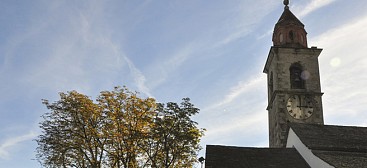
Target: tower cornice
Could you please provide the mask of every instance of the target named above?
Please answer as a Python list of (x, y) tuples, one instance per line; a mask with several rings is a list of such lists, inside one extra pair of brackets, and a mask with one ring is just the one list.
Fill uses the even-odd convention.
[(284, 54), (284, 52), (293, 53), (297, 54), (300, 53), (308, 55), (312, 55), (319, 56), (323, 49), (315, 47), (307, 48), (294, 48), (286, 47), (272, 46), (270, 49), (265, 65), (263, 70), (264, 71), (262, 72), (267, 74), (269, 71), (269, 67), (274, 57), (274, 56), (278, 55), (280, 49)]

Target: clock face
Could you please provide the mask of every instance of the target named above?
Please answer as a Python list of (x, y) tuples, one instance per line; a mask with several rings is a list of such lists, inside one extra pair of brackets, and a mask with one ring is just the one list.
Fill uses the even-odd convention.
[(287, 110), (290, 116), (291, 115), (293, 118), (298, 119), (306, 119), (310, 117), (313, 114), (314, 108), (312, 100), (308, 97), (304, 95), (293, 95), (291, 96), (290, 96), (287, 102)]

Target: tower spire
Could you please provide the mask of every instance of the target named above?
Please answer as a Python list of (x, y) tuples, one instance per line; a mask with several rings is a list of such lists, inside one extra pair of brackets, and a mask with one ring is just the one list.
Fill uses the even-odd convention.
[(289, 10), (289, 0), (284, 0), (283, 2), (284, 6), (285, 4), (284, 11), (275, 26), (273, 34), (273, 42), (274, 46), (281, 47), (302, 48), (307, 48), (307, 36), (306, 38), (307, 33), (304, 28), (304, 26), (302, 22)]

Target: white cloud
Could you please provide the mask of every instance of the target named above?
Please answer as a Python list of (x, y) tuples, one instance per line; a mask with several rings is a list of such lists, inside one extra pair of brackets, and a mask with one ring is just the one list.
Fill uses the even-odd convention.
[(151, 93), (150, 92), (149, 88), (145, 85), (146, 79), (146, 78), (141, 71), (137, 68), (136, 67), (133, 63), (127, 56), (123, 56), (128, 65), (131, 72), (131, 74), (133, 77), (134, 81), (136, 84), (139, 90), (139, 92), (141, 92), (145, 94), (150, 97), (153, 97)]
[[(304, 8), (304, 6), (300, 7), (297, 8), (299, 12), (297, 12), (297, 16), (300, 18), (304, 17), (310, 13), (318, 9), (328, 5), (336, 1), (337, 0), (312, 0), (312, 1), (308, 3)], [(301, 8), (303, 9), (300, 9)]]
[(191, 41), (181, 46), (177, 49), (173, 51), (173, 53), (167, 56), (164, 56), (164, 58), (168, 58), (156, 63), (151, 67), (150, 67), (148, 71), (150, 72), (149, 78), (151, 83), (150, 84), (151, 88), (155, 88), (158, 87), (166, 82), (170, 78), (172, 74), (178, 73), (179, 70), (183, 69), (182, 66), (186, 61), (201, 52), (206, 44), (204, 43), (197, 43), (196, 39)]
[[(28, 72), (23, 79), (28, 85), (32, 85), (38, 88), (60, 91), (71, 90), (76, 90), (89, 93), (94, 89), (100, 90), (106, 88), (93, 88), (97, 83), (103, 83), (103, 87), (109, 87), (117, 77), (125, 75), (123, 69), (125, 64), (129, 68), (130, 74), (137, 86), (139, 91), (149, 96), (152, 96), (148, 88), (145, 84), (146, 77), (143, 74), (125, 54), (120, 48), (124, 44), (119, 44), (113, 41), (110, 29), (102, 24), (104, 10), (102, 5), (94, 1), (86, 9), (74, 11), (66, 14), (69, 21), (62, 25), (55, 21), (45, 22), (40, 26), (29, 31), (26, 39), (22, 38), (16, 44), (26, 41), (28, 44), (31, 40), (38, 41), (44, 41), (39, 37), (53, 26), (63, 26), (58, 29), (52, 31), (56, 31), (50, 38), (54, 39), (46, 44), (42, 44), (42, 52), (38, 53), (29, 53), (29, 57), (35, 57), (35, 60), (44, 57), (37, 62), (30, 62)], [(11, 51), (21, 50), (18, 45), (9, 48), (9, 57), (13, 55)], [(62, 17), (55, 14), (55, 17)]]
[(3, 142), (0, 145), (0, 158), (3, 159), (9, 159), (10, 155), (10, 150), (18, 145), (23, 142), (26, 141), (30, 140), (36, 137), (36, 134), (33, 132), (29, 132), (29, 133), (15, 137), (12, 137), (7, 139)]
[[(199, 117), (203, 120), (207, 119), (205, 123), (201, 123), (201, 126), (207, 129), (206, 135), (203, 140), (203, 143), (212, 144), (219, 144), (247, 146), (250, 144), (258, 146), (266, 146), (267, 124), (267, 113), (265, 109), (266, 105), (265, 94), (267, 93), (262, 91), (265, 87), (266, 79), (266, 75), (260, 73), (250, 78), (239, 82), (228, 90), (221, 100), (208, 106), (207, 108), (201, 110), (201, 114)], [(258, 139), (263, 139), (259, 143)], [(229, 137), (238, 137), (236, 138), (227, 138)], [(256, 125), (256, 127), (252, 126)]]
[(310, 39), (316, 44), (324, 49), (323, 53), (320, 56), (321, 81), (325, 94), (323, 100), (325, 120), (331, 123), (347, 125), (363, 125), (367, 116), (365, 113), (367, 94), (367, 90), (365, 86), (367, 83), (366, 73), (367, 75), (367, 58), (365, 52), (365, 46), (367, 35), (365, 32), (365, 27), (367, 27), (367, 16), (362, 16), (362, 17), (354, 19), (342, 26), (329, 31), (321, 35), (315, 39)]
[[(204, 141), (210, 144), (215, 144), (238, 145), (244, 145), (250, 141), (256, 140), (253, 138), (262, 134), (267, 134), (267, 114), (263, 109), (258, 109), (253, 111), (252, 110), (250, 114), (246, 114), (242, 112), (230, 117), (222, 116), (220, 120), (215, 120), (216, 122), (206, 127), (207, 131), (203, 140)], [(265, 146), (268, 144), (263, 144), (260, 146)], [(237, 138), (228, 138), (235, 136)], [(238, 140), (243, 139), (240, 141)]]
[(224, 98), (218, 102), (215, 103), (211, 105), (208, 105), (210, 106), (202, 111), (208, 111), (212, 109), (214, 109), (225, 106), (232, 103), (233, 101), (242, 95), (244, 95), (255, 90), (256, 90), (262, 86), (262, 84), (266, 82), (266, 75), (260, 73), (253, 77), (252, 77), (249, 79), (241, 81), (239, 81), (237, 85), (230, 88), (227, 94), (222, 96), (224, 97)]
[[(151, 88), (155, 88), (165, 83), (171, 76), (171, 74), (176, 73), (187, 60), (192, 59), (196, 59), (195, 56), (205, 57), (208, 51), (214, 53), (214, 55), (223, 52), (222, 47), (227, 45), (232, 42), (244, 37), (252, 32), (256, 30), (257, 23), (261, 21), (278, 3), (274, 2), (270, 2), (267, 0), (260, 0), (255, 3), (250, 3), (243, 1), (239, 1), (234, 7), (227, 10), (219, 11), (219, 13), (224, 13), (229, 16), (233, 15), (237, 17), (226, 17), (225, 20), (217, 20), (217, 22), (206, 22), (208, 20), (196, 20), (196, 18), (192, 21), (205, 22), (207, 27), (202, 27), (203, 31), (199, 29), (201, 33), (197, 36), (192, 38), (193, 40), (184, 43), (175, 50), (168, 56), (164, 56), (161, 58), (168, 58), (155, 64), (149, 70), (150, 75), (147, 75), (150, 83)], [(209, 54), (210, 57), (214, 57), (213, 54)], [(199, 55), (203, 53), (206, 54)]]
[(225, 29), (228, 33), (228, 34), (214, 45), (215, 47), (219, 47), (225, 45), (226, 45), (234, 41), (244, 37), (252, 32), (256, 29), (255, 25), (259, 22), (267, 15), (276, 7), (278, 3), (274, 1), (263, 0), (259, 0), (255, 3), (250, 3), (246, 1), (240, 1), (243, 3), (241, 3), (234, 9), (237, 16), (227, 22), (229, 24), (223, 25), (225, 26), (224, 31)]
[[(266, 113), (263, 112), (263, 109), (258, 109), (258, 111), (254, 111), (249, 114), (241, 113), (243, 114), (237, 114), (235, 118), (232, 116), (231, 118), (220, 123), (219, 127), (217, 122), (215, 125), (214, 123), (215, 129), (209, 129), (208, 133), (205, 135), (210, 136), (222, 135), (224, 134), (232, 131), (236, 131), (244, 129), (245, 130), (243, 131), (255, 133), (250, 129), (245, 129), (250, 127), (254, 125), (260, 125), (261, 122), (266, 121)], [(241, 128), (243, 129), (238, 129)]]

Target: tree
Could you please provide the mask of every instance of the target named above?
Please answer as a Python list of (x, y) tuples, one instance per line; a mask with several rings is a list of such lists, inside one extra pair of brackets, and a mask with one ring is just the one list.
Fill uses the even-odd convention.
[(103, 123), (103, 117), (102, 110), (86, 96), (73, 91), (66, 93), (60, 93), (60, 100), (51, 104), (46, 100), (42, 102), (52, 111), (43, 115), (44, 120), (40, 126), (43, 130), (42, 134), (38, 137), (37, 141), (39, 145), (37, 149), (37, 157), (42, 160), (45, 166), (50, 167), (90, 167), (95, 168), (100, 167), (105, 155), (104, 149), (103, 149), (106, 142), (106, 138), (102, 138), (99, 134), (102, 129)]
[(52, 103), (44, 99), (43, 103), (51, 111), (43, 115), (43, 120), (40, 124), (43, 133), (36, 139), (38, 144), (36, 158), (46, 167), (89, 167), (93, 168), (108, 167), (120, 168), (157, 167), (191, 167), (196, 160), (196, 155), (200, 147), (199, 143), (200, 139), (203, 135), (204, 130), (197, 128), (197, 123), (192, 121), (190, 117), (198, 113), (199, 109), (189, 102), (188, 98), (184, 98), (180, 106), (171, 102), (166, 105), (158, 103), (152, 98), (139, 98), (138, 93), (129, 91), (126, 87), (117, 87), (112, 91), (102, 91), (95, 102), (88, 97), (75, 91), (64, 93), (60, 93), (60, 100)]
[(149, 159), (152, 167), (160, 168), (181, 167), (192, 167), (197, 159), (196, 155), (197, 151), (201, 149), (200, 144), (199, 146), (200, 139), (203, 135), (204, 129), (197, 128), (197, 123), (193, 121), (190, 117), (198, 113), (200, 111), (191, 103), (189, 98), (184, 98), (180, 106), (176, 103), (170, 102), (165, 106), (164, 104), (158, 104), (157, 113), (158, 114), (151, 132), (151, 137), (147, 139), (150, 142), (146, 143), (150, 146), (144, 148)]
[(155, 100), (151, 98), (144, 99), (138, 98), (137, 93), (130, 92), (127, 88), (116, 88), (113, 92), (107, 91), (101, 92), (101, 94), (97, 100), (101, 108), (104, 109), (104, 114), (106, 115), (105, 134), (108, 138), (109, 142), (107, 145), (106, 151), (108, 155), (108, 161), (111, 167), (117, 167), (132, 168), (139, 167), (138, 159), (144, 157), (142, 153), (141, 145), (144, 141), (146, 134), (149, 134), (153, 123), (156, 105)]

